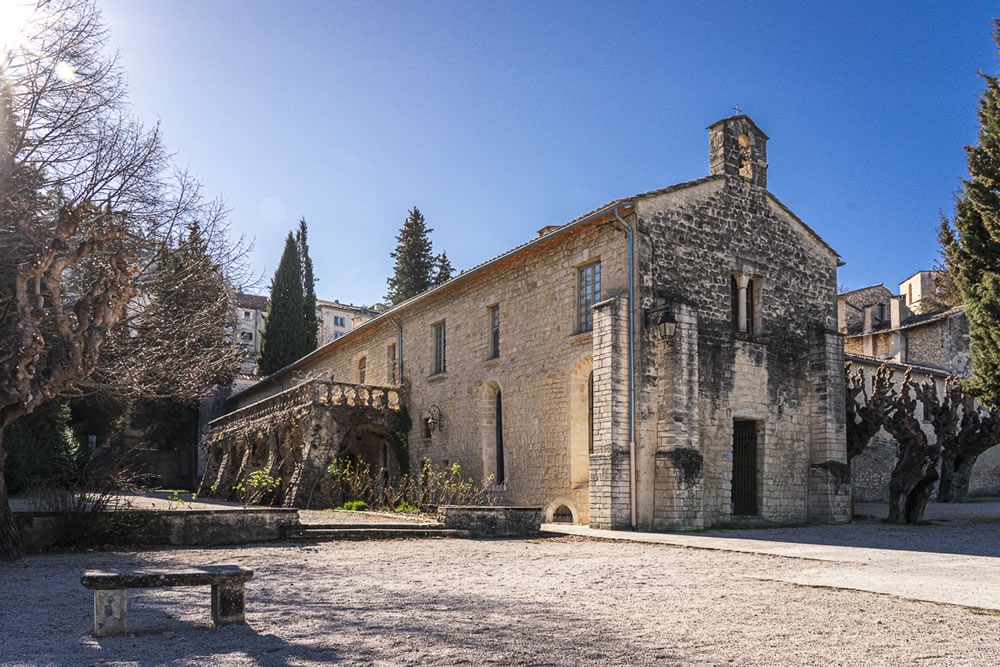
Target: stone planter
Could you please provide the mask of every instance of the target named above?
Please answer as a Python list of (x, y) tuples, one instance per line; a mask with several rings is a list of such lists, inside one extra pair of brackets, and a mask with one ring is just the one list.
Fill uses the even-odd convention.
[(443, 505), (438, 507), (437, 518), (446, 528), (468, 530), (473, 537), (516, 537), (533, 536), (539, 533), (542, 520), (542, 507), (485, 506), (473, 506)]

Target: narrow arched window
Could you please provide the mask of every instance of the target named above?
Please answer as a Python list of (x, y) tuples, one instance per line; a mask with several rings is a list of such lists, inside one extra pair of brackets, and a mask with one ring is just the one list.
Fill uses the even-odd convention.
[(501, 391), (498, 390), (495, 397), (495, 422), (496, 434), (495, 438), (496, 444), (496, 479), (495, 483), (499, 485), (505, 483), (503, 435), (502, 398)]
[(358, 384), (365, 384), (366, 376), (366, 357), (361, 357), (358, 362)]

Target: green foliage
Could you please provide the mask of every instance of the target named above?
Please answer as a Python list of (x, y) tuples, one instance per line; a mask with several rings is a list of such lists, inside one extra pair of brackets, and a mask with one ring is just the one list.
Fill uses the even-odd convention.
[(434, 286), (435, 257), (432, 252), (432, 246), (428, 234), (433, 230), (425, 226), (424, 217), (416, 206), (409, 211), (409, 215), (396, 238), (397, 242), (396, 249), (389, 254), (395, 260), (394, 275), (387, 280), (388, 286), (387, 301), (394, 305), (413, 297)]
[(434, 283), (435, 286), (442, 284), (451, 278), (454, 273), (454, 268), (447, 256), (445, 251), (436, 256), (435, 260), (436, 264)]
[(304, 297), (302, 287), (302, 271), (298, 246), (293, 235), (289, 231), (281, 259), (271, 284), (270, 299), (263, 329), (261, 333), (261, 352), (258, 361), (258, 372), (263, 375), (269, 375), (302, 357), (314, 348), (308, 348), (303, 317), (304, 307)]
[[(952, 226), (945, 221), (939, 234), (950, 274), (960, 289), (966, 306), (973, 352), (973, 376), (965, 388), (983, 403), (993, 408), (1000, 407), (1000, 82), (997, 77), (980, 73), (987, 86), (979, 98), (978, 112), (980, 127), (978, 144), (966, 147), (970, 178), (964, 179)], [(1000, 52), (1000, 19), (994, 19), (994, 39)]]
[(162, 449), (184, 449), (197, 440), (198, 412), (197, 407), (189, 402), (170, 398), (162, 398), (137, 401), (133, 406), (130, 417), (130, 423), (132, 427), (143, 431), (146, 440)]
[(266, 470), (257, 470), (247, 476), (237, 484), (233, 488), (244, 507), (260, 504), (265, 497), (274, 493), (280, 484), (280, 480), (272, 476)]
[(313, 265), (309, 252), (306, 221), (304, 217), (300, 219), (299, 228), (296, 233), (296, 244), (298, 249), (302, 271), (303, 299), (303, 315), (305, 334), (305, 345), (310, 351), (317, 348), (319, 324), (316, 314), (316, 304), (315, 281), (313, 270)]
[(54, 399), (39, 406), (33, 412), (23, 416), (7, 427), (4, 437), (4, 444), (8, 454), (7, 464), (4, 472), (10, 493), (18, 493), (63, 477), (75, 465), (80, 448), (68, 425), (70, 417), (70, 409), (66, 400)]
[(368, 509), (368, 504), (363, 501), (349, 501), (344, 503), (343, 508), (344, 510), (355, 511), (363, 511)]
[(398, 513), (415, 514), (419, 513), (420, 509), (405, 500), (395, 507), (394, 511)]

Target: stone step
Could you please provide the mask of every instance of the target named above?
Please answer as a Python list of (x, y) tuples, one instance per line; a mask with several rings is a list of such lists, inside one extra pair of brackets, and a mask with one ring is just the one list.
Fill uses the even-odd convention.
[(427, 527), (419, 529), (398, 526), (369, 528), (346, 527), (332, 528), (315, 528), (310, 527), (288, 528), (285, 533), (285, 538), (291, 540), (357, 540), (380, 539), (415, 538), (446, 537), (453, 538), (470, 538), (469, 530), (462, 530), (448, 529), (440, 527)]

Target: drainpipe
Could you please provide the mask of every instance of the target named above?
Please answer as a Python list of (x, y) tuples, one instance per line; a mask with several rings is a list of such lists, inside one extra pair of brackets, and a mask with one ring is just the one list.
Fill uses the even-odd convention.
[(403, 379), (403, 362), (402, 339), (402, 327), (394, 319), (391, 313), (387, 316), (393, 324), (397, 327), (397, 360), (398, 372), (397, 383), (402, 387)]
[(629, 327), (629, 385), (630, 407), (629, 426), (630, 448), (630, 515), (632, 530), (637, 529), (637, 497), (635, 423), (636, 402), (635, 393), (634, 332), (634, 314), (635, 310), (634, 293), (633, 229), (619, 214), (620, 207), (626, 204), (634, 204), (634, 202), (624, 202), (613, 210), (614, 217), (626, 228), (628, 236), (629, 260)]

